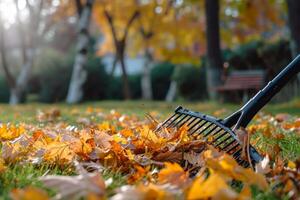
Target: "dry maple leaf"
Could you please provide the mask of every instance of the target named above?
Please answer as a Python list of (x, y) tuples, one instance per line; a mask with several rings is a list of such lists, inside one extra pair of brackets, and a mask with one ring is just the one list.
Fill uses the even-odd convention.
[(220, 156), (217, 155), (219, 154), (212, 153), (217, 150), (207, 150), (204, 154), (204, 155), (206, 162), (207, 167), (223, 175), (224, 176), (230, 177), (236, 180), (238, 180), (250, 185), (257, 185), (260, 189), (264, 190), (268, 188), (268, 184), (265, 178), (262, 174), (255, 173), (252, 169), (248, 168), (244, 168), (238, 165), (238, 163), (230, 156), (226, 154), (224, 154)]
[(90, 194), (92, 194), (102, 197), (105, 193), (105, 183), (102, 177), (99, 173), (88, 173), (81, 165), (74, 163), (80, 175), (74, 176), (66, 176), (50, 175), (42, 177), (40, 179), (46, 187), (53, 189), (57, 191), (55, 198), (58, 199), (78, 199), (82, 197), (85, 197)]
[(56, 108), (53, 108), (47, 111), (44, 111), (38, 110), (36, 115), (36, 119), (40, 122), (45, 122), (45, 121), (49, 122), (53, 122), (58, 119), (57, 118), (61, 116), (61, 114), (60, 110)]
[(193, 183), (187, 195), (187, 199), (206, 199), (214, 197), (216, 195), (222, 190), (230, 191), (231, 193), (233, 192), (227, 184), (227, 180), (223, 178), (225, 177), (217, 173), (212, 173), (208, 178), (206, 181), (202, 176), (197, 178)]
[(138, 186), (134, 186), (126, 185), (121, 187), (116, 190), (116, 194), (112, 197), (109, 199), (114, 200), (162, 200), (168, 199), (171, 200), (176, 199), (173, 195), (162, 188), (158, 186), (153, 184), (146, 185), (139, 184)]
[(6, 169), (5, 162), (1, 157), (0, 160), (0, 174), (4, 172), (5, 172)]
[(50, 199), (45, 191), (42, 190), (37, 188), (31, 187), (25, 187), (27, 188), (19, 189), (13, 189), (10, 194), (10, 197), (14, 200), (46, 200)]
[(25, 132), (25, 130), (23, 126), (17, 126), (19, 127), (12, 125), (2, 125), (4, 124), (0, 125), (0, 139), (1, 141), (12, 140), (18, 137)]
[(179, 164), (175, 163), (170, 163), (166, 162), (165, 164), (165, 168), (159, 171), (158, 176), (158, 182), (162, 184), (166, 184), (166, 183), (174, 185), (180, 187), (186, 186), (189, 180), (188, 172), (185, 172), (181, 166)]

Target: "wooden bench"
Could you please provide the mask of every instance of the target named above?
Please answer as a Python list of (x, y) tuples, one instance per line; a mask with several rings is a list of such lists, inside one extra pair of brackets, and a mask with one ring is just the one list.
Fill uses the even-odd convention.
[(249, 91), (253, 91), (257, 92), (259, 90), (264, 86), (265, 80), (265, 72), (262, 70), (240, 70), (236, 71), (232, 71), (225, 79), (224, 84), (220, 86), (215, 88), (218, 92), (222, 93), (230, 91), (242, 91), (243, 93), (243, 102), (246, 102), (248, 99)]

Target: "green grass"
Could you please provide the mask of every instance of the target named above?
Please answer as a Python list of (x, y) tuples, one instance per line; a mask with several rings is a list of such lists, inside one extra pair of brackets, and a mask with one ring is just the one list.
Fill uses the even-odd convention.
[[(13, 123), (17, 124), (22, 123), (38, 124), (39, 123), (36, 119), (36, 114), (38, 110), (46, 111), (52, 108), (58, 108), (61, 112), (61, 116), (59, 120), (71, 124), (75, 124), (79, 116), (86, 117), (95, 121), (102, 121), (98, 116), (92, 116), (86, 111), (90, 108), (99, 109), (104, 112), (109, 112), (114, 109), (115, 110), (122, 113), (139, 115), (137, 116), (144, 118), (146, 113), (157, 113), (160, 120), (164, 119), (173, 112), (177, 105), (181, 105), (190, 109), (213, 115), (217, 115), (223, 117), (229, 114), (240, 107), (242, 105), (222, 104), (206, 102), (195, 102), (191, 103), (181, 102), (172, 103), (140, 101), (103, 101), (99, 102), (90, 102), (77, 105), (68, 105), (63, 103), (50, 105), (48, 104), (41, 104), (35, 103), (16, 106), (11, 106), (3, 104), (0, 105), (0, 121), (3, 123)], [(40, 187), (43, 187), (37, 178), (47, 173), (48, 174), (71, 174), (75, 171), (56, 168), (49, 166), (38, 166), (18, 164), (11, 164), (4, 173), (0, 174), (0, 199), (8, 199), (10, 191), (14, 188), (22, 188), (29, 185)], [(274, 144), (276, 141), (283, 151), (282, 155), (288, 159), (293, 159), (300, 157), (300, 140), (299, 136), (289, 135), (284, 140), (278, 141), (270, 140), (261, 136), (263, 138), (260, 142), (268, 144)], [(263, 109), (263, 112), (272, 114), (283, 113), (288, 113), (300, 117), (300, 100), (295, 100), (291, 102), (283, 104), (272, 104)], [(126, 184), (126, 179), (122, 174), (105, 170), (102, 174), (106, 180), (112, 178), (113, 182), (108, 189), (108, 195), (112, 195), (115, 188), (119, 187), (122, 185)], [(255, 196), (259, 199), (272, 199), (272, 194), (265, 194), (259, 193)], [(48, 192), (53, 195), (53, 191)]]
[[(0, 199), (8, 199), (10, 193), (12, 189), (25, 187), (29, 185), (32, 186), (43, 188), (42, 183), (37, 179), (40, 177), (47, 174), (48, 175), (52, 174), (63, 175), (71, 175), (73, 172), (67, 169), (60, 169), (57, 167), (48, 166), (46, 165), (36, 166), (28, 164), (10, 164), (5, 171), (5, 173), (1, 173), (0, 176)], [(49, 194), (54, 194), (54, 192), (48, 190)]]
[[(105, 113), (111, 110), (115, 110), (122, 113), (129, 114), (135, 114), (142, 117), (147, 113), (156, 112), (160, 114), (164, 117), (172, 113), (175, 108), (179, 105), (181, 105), (190, 109), (204, 113), (214, 115), (216, 111), (223, 109), (221, 117), (224, 117), (243, 105), (229, 104), (221, 104), (213, 102), (195, 102), (191, 103), (183, 102), (168, 103), (164, 102), (152, 101), (101, 101), (99, 102), (91, 102), (75, 105), (68, 105), (64, 103), (54, 104), (45, 104), (35, 103), (16, 106), (11, 106), (4, 104), (0, 104), (0, 121), (5, 123), (7, 122), (18, 123), (22, 122), (29, 123), (37, 123), (35, 117), (38, 110), (48, 110), (51, 108), (55, 107), (61, 110), (63, 118), (63, 120), (69, 123), (74, 123), (78, 115), (73, 115), (69, 112), (75, 109), (79, 111), (79, 113), (83, 115), (89, 107), (102, 109)], [(293, 100), (294, 101), (282, 104), (271, 104), (266, 106), (262, 111), (268, 113), (274, 114), (279, 113), (288, 113), (294, 115), (300, 116), (300, 99)]]

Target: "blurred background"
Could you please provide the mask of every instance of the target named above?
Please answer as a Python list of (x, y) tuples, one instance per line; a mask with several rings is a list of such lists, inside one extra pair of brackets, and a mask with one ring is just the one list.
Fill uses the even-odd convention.
[[(59, 102), (76, 103), (85, 101), (142, 99), (147, 100), (176, 101), (202, 101), (213, 100), (235, 102), (239, 103), (248, 99), (272, 78), (300, 52), (300, 0), (125, 0), (0, 0), (0, 102), (15, 104), (30, 102), (54, 103)], [(294, 78), (284, 90), (275, 98), (274, 102), (288, 101), (296, 98), (300, 93), (299, 76)], [(244, 77), (243, 82), (227, 83), (234, 74), (238, 77)], [(251, 87), (245, 77), (250, 77), (259, 81)]]

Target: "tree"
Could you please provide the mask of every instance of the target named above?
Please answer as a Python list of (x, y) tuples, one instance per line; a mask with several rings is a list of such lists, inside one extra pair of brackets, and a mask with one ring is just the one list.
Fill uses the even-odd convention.
[[(299, 14), (300, 6), (300, 1), (294, 0), (287, 0), (288, 12), (288, 17), (290, 30), (291, 36), (291, 50), (293, 57), (296, 57), (299, 53), (300, 55), (300, 24), (299, 22), (300, 18)], [(294, 83), (295, 93), (299, 95), (300, 76), (298, 73), (298, 84), (295, 80)]]
[(299, 24), (300, 17), (299, 13), (300, 9), (300, 1), (294, 0), (287, 0), (288, 12), (288, 18), (291, 35), (291, 48), (293, 56), (293, 57), (297, 57), (295, 56), (300, 53), (300, 22)]
[(221, 33), (222, 41), (221, 39), (222, 47), (226, 47), (233, 48), (239, 45), (250, 42), (248, 41), (263, 39), (268, 41), (272, 40), (276, 40), (286, 36), (284, 25), (285, 26), (285, 8), (284, 1), (272, 0), (254, 0), (234, 1), (220, 0), (220, 25)]
[[(137, 30), (140, 31), (140, 37), (135, 37), (134, 43), (138, 43), (133, 47), (135, 50), (140, 49), (145, 55), (150, 54), (151, 56), (146, 56), (144, 70), (142, 80), (145, 78), (143, 84), (147, 83), (147, 74), (150, 73), (146, 63), (154, 62), (146, 57), (160, 61), (169, 61), (176, 65), (178, 65), (190, 63), (199, 64), (200, 58), (200, 53), (203, 49), (201, 44), (203, 43), (204, 39), (203, 31), (201, 29), (203, 22), (201, 6), (201, 3), (188, 1), (182, 2), (171, 1), (163, 1), (158, 3), (157, 1), (151, 1), (146, 4), (140, 5), (141, 15), (139, 19), (139, 25)], [(175, 100), (177, 87), (176, 81), (173, 80), (170, 85), (169, 90), (166, 96), (166, 101), (171, 101)], [(142, 88), (146, 89), (148, 88), (142, 85)]]
[(94, 0), (87, 0), (83, 6), (80, 0), (76, 0), (76, 4), (79, 17), (78, 24), (78, 37), (76, 49), (76, 53), (71, 80), (70, 83), (66, 101), (69, 103), (77, 103), (81, 101), (83, 97), (83, 84), (85, 83), (87, 76), (87, 72), (85, 68), (85, 65), (87, 61), (88, 46), (90, 38), (89, 35), (89, 25), (91, 20), (92, 8), (93, 8)]
[(102, 47), (102, 54), (109, 52), (111, 52), (111, 44), (113, 47), (113, 51), (115, 55), (114, 67), (119, 62), (121, 66), (122, 73), (123, 89), (123, 94), (126, 99), (131, 99), (131, 94), (128, 80), (127, 71), (125, 60), (126, 53), (127, 47), (127, 41), (129, 36), (129, 32), (133, 25), (136, 20), (140, 17), (140, 13), (136, 7), (136, 1), (134, 0), (123, 1), (117, 0), (104, 0), (97, 4), (96, 20), (100, 26), (103, 34), (104, 34), (105, 43)]
[(207, 84), (207, 90), (210, 98), (215, 99), (216, 97), (216, 92), (214, 89), (214, 87), (218, 86), (220, 83), (221, 72), (223, 64), (222, 61), (220, 43), (219, 17), (219, 0), (206, 0), (205, 3), (206, 28), (207, 46), (207, 66), (206, 70)]
[(20, 50), (22, 57), (22, 66), (19, 75), (15, 78), (12, 74), (8, 63), (6, 57), (6, 51), (5, 44), (6, 41), (5, 37), (5, 33), (2, 19), (0, 27), (1, 43), (1, 52), (2, 64), (5, 74), (6, 79), (10, 88), (10, 97), (9, 104), (17, 104), (25, 101), (27, 92), (28, 84), (30, 78), (35, 55), (36, 55), (36, 50), (40, 37), (39, 33), (41, 22), (42, 14), (42, 10), (46, 2), (41, 0), (33, 4), (28, 0), (26, 0), (26, 7), (29, 13), (29, 17), (27, 21), (21, 19), (19, 5), (18, 0), (14, 0), (16, 8), (16, 25), (18, 29), (20, 44)]
[[(154, 52), (154, 48), (156, 49), (160, 47), (157, 45), (155, 40), (157, 35), (159, 35), (162, 31), (163, 25), (162, 23), (172, 7), (172, 1), (168, 1), (160, 2), (160, 4), (156, 1), (151, 1), (146, 4), (139, 3), (138, 8), (141, 14), (140, 18), (138, 19), (137, 34), (139, 34), (140, 42), (138, 45), (134, 46), (135, 48), (140, 50), (144, 55), (144, 63), (141, 81), (142, 98), (146, 100), (151, 100), (153, 97), (151, 78), (151, 71), (153, 63)], [(139, 40), (135, 40), (135, 42)]]

